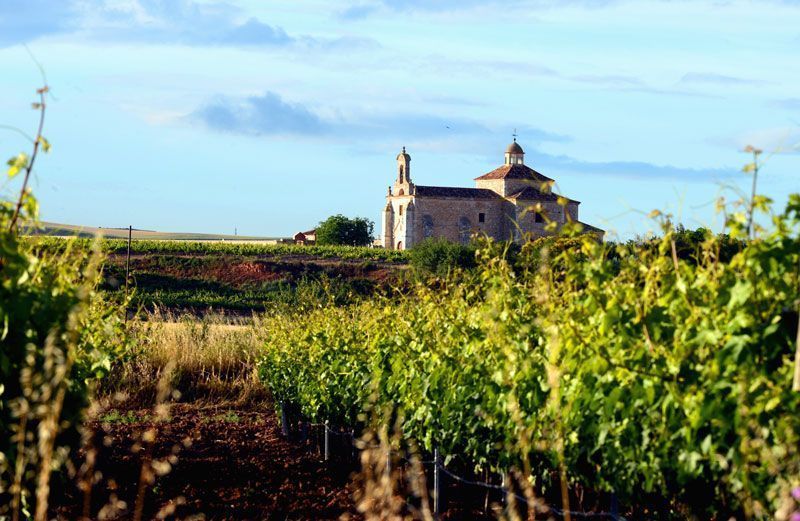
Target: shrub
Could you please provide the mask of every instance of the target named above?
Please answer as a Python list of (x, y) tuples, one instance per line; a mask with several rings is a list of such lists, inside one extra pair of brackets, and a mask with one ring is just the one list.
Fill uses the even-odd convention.
[(469, 269), (476, 266), (475, 253), (477, 247), (454, 243), (442, 238), (429, 238), (410, 249), (410, 263), (415, 270), (440, 276), (444, 276), (455, 269)]

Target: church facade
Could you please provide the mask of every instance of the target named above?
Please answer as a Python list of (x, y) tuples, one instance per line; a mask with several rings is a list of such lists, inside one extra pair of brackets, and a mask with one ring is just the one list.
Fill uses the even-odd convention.
[[(515, 140), (505, 151), (504, 165), (475, 179), (475, 188), (424, 186), (415, 184), (411, 178), (410, 166), (411, 158), (404, 148), (397, 158), (397, 177), (388, 192), (382, 218), (382, 246), (388, 249), (408, 249), (427, 238), (438, 237), (461, 243), (468, 243), (473, 234), (485, 234), (495, 239), (521, 242), (550, 234), (545, 228), (549, 220), (560, 225), (569, 221), (579, 221), (579, 202), (551, 192), (554, 181), (525, 165), (523, 148)], [(583, 223), (584, 231), (602, 236), (604, 231)]]

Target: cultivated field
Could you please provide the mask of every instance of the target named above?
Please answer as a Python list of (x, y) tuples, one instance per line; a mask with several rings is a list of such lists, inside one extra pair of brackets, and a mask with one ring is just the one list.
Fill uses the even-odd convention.
[[(781, 508), (793, 508), (792, 490), (800, 477), (800, 393), (792, 390), (800, 294), (800, 198), (781, 215), (778, 227), (751, 240), (734, 223), (725, 236), (664, 226), (662, 237), (622, 244), (604, 243), (576, 234), (537, 240), (520, 248), (479, 240), (470, 248), (439, 242), (428, 243), (409, 253), (371, 249), (135, 240), (125, 296), (127, 245), (122, 241), (30, 237), (17, 244), (23, 260), (46, 268), (20, 284), (42, 286), (40, 305), (23, 305), (38, 314), (56, 293), (70, 295), (81, 314), (61, 336), (75, 339), (65, 359), (43, 350), (34, 380), (64, 385), (48, 372), (54, 360), (69, 360), (83, 387), (71, 387), (56, 453), (68, 456), (59, 487), (50, 488), (49, 515), (67, 519), (215, 518), (220, 519), (433, 519), (571, 519), (587, 515), (607, 519), (765, 519)], [(6, 414), (3, 424), (17, 430), (48, 421), (39, 411), (52, 410), (46, 395), (10, 388), (9, 409), (31, 401), (29, 412)], [(24, 469), (18, 490), (35, 490), (42, 451), (32, 444), (28, 451), (5, 451)], [(47, 322), (12, 313), (34, 325)]]

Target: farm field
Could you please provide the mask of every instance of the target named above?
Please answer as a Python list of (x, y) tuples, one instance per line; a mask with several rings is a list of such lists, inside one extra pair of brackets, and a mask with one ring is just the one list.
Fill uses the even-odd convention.
[[(325, 462), (322, 433), (316, 428), (304, 434), (296, 430), (286, 437), (274, 401), (257, 377), (257, 365), (272, 318), (239, 319), (235, 324), (220, 316), (198, 318), (190, 315), (179, 317), (154, 317), (131, 325), (140, 348), (134, 357), (112, 371), (86, 426), (93, 436), (74, 458), (75, 468), (85, 465), (88, 450), (92, 453), (92, 472), (101, 477), (88, 497), (81, 489), (82, 477), (80, 471), (56, 490), (51, 514), (59, 519), (76, 519), (88, 511), (90, 518), (108, 515), (126, 517), (140, 504), (144, 520), (168, 513), (175, 518), (236, 519), (364, 519), (355, 499), (357, 487), (354, 477), (361, 472), (358, 453), (347, 440), (331, 440), (331, 459)], [(454, 503), (442, 513), (442, 519), (494, 519), (488, 500), (497, 501), (500, 495), (474, 497), (472, 489), (451, 484), (448, 492)], [(168, 464), (169, 470), (157, 476), (142, 500), (136, 500), (143, 469), (149, 469), (150, 462), (159, 469)], [(167, 399), (158, 398), (164, 384), (168, 386)]]
[[(96, 441), (73, 455), (77, 469), (90, 453), (104, 479), (87, 501), (80, 493), (80, 473), (70, 492), (52, 502), (53, 511), (67, 518), (82, 507), (100, 518), (115, 501), (118, 517), (157, 512), (252, 519), (297, 515), (301, 518), (385, 518), (396, 514), (421, 519), (435, 511), (440, 519), (489, 518), (499, 515), (528, 517), (530, 504), (542, 517), (560, 519), (587, 514), (606, 519), (682, 519), (699, 514), (710, 519), (753, 518), (792, 486), (798, 459), (797, 395), (790, 388), (798, 326), (797, 311), (785, 311), (800, 295), (796, 268), (800, 243), (780, 230), (751, 243), (699, 232), (677, 232), (666, 227), (664, 237), (641, 243), (602, 244), (583, 236), (543, 239), (515, 252), (490, 242), (477, 244), (475, 267), (424, 273), (405, 263), (307, 255), (243, 255), (182, 250), (170, 245), (141, 246), (131, 259), (137, 286), (151, 277), (150, 288), (165, 287), (166, 276), (183, 285), (213, 274), (239, 295), (257, 270), (267, 281), (280, 272), (299, 289), (288, 299), (262, 300), (260, 311), (239, 300), (248, 313), (199, 313), (189, 305), (142, 307), (126, 326), (127, 350), (107, 365), (87, 425)], [(402, 292), (367, 291), (354, 296), (352, 282), (372, 275), (377, 282), (383, 269), (406, 285)], [(91, 255), (85, 242), (69, 248), (29, 244), (42, 255)], [(121, 255), (107, 244), (102, 288), (120, 268)], [(213, 463), (223, 472), (238, 474), (226, 479), (194, 470)], [(753, 449), (737, 455), (730, 441)], [(769, 429), (749, 430), (741, 425), (769, 425)], [(330, 289), (348, 280), (344, 294)], [(496, 492), (504, 480), (511, 496)], [(794, 224), (794, 210), (788, 211), (785, 222)], [(750, 483), (744, 497), (737, 483)], [(762, 272), (767, 257), (773, 271)], [(330, 459), (325, 460), (327, 428)], [(227, 295), (216, 285), (214, 295)]]
[[(203, 313), (211, 312), (241, 315), (264, 311), (273, 306), (302, 306), (310, 303), (312, 299), (332, 299), (341, 304), (378, 293), (390, 292), (403, 278), (407, 261), (402, 252), (390, 252), (367, 248), (280, 245), (250, 242), (230, 242), (155, 240), (133, 240), (131, 247), (129, 284), (133, 297), (129, 306), (132, 310)], [(116, 299), (124, 295), (127, 260), (127, 240), (106, 239), (29, 237), (29, 241), (38, 248), (49, 251), (60, 252), (68, 248), (89, 251), (97, 249), (105, 254), (102, 289)]]

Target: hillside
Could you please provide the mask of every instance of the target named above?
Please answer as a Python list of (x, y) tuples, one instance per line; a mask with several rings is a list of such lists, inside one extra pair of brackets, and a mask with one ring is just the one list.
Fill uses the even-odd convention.
[[(128, 228), (96, 227), (46, 222), (41, 222), (38, 228), (29, 227), (24, 231), (27, 235), (35, 235), (65, 237), (77, 237), (90, 238), (94, 237), (117, 238), (128, 238)], [(216, 241), (231, 241), (276, 243), (284, 238), (277, 237), (243, 236), (238, 235), (183, 232), (165, 232), (137, 229), (133, 228), (132, 239), (173, 240)]]
[[(177, 254), (145, 253), (132, 255), (130, 263), (132, 285), (135, 289), (134, 304), (148, 310), (157, 308), (178, 312), (204, 313), (210, 310), (238, 314), (266, 310), (272, 306), (286, 306), (295, 307), (315, 302), (331, 301), (342, 304), (379, 292), (389, 291), (404, 269), (404, 265), (396, 262), (319, 257), (308, 255), (244, 255), (219, 253), (197, 254)], [(105, 267), (106, 280), (105, 289), (113, 293), (119, 293), (124, 286), (126, 256), (122, 254), (110, 254)]]
[[(408, 258), (405, 252), (372, 248), (341, 246), (308, 246), (260, 241), (134, 239), (130, 246), (130, 288), (132, 292), (134, 309), (142, 311), (160, 310), (175, 313), (205, 314), (210, 311), (241, 315), (282, 307), (304, 307), (330, 303), (345, 304), (360, 298), (393, 291), (402, 280)], [(128, 240), (113, 238), (94, 239), (79, 237), (43, 236), (28, 236), (35, 249), (60, 252), (70, 248), (89, 250), (98, 249), (105, 254), (103, 290), (113, 299), (122, 298), (125, 288)]]

